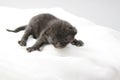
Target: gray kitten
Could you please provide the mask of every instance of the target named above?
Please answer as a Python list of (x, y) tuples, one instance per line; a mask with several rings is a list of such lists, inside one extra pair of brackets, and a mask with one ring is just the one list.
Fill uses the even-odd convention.
[(76, 28), (71, 25), (71, 24), (66, 21), (59, 19), (56, 17), (50, 14), (46, 13), (42, 14), (40, 14), (36, 16), (33, 17), (30, 21), (28, 25), (23, 26), (19, 27), (14, 30), (11, 30), (7, 29), (7, 31), (12, 32), (18, 32), (22, 30), (25, 30), (25, 32), (23, 36), (20, 41), (17, 42), (22, 46), (26, 46), (26, 43), (29, 36), (32, 35), (33, 37), (33, 38), (37, 39), (37, 40), (34, 45), (28, 48), (27, 49), (28, 53), (29, 52), (36, 50), (40, 50), (40, 46), (41, 47), (46, 44), (51, 44), (56, 48), (63, 48), (69, 43), (70, 43), (77, 46), (82, 46), (84, 43), (80, 40), (75, 39), (74, 36), (75, 36), (77, 32)]

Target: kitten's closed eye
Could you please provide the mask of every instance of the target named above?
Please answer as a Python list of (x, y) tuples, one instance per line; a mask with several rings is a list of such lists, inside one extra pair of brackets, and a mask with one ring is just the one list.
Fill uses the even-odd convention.
[(70, 35), (66, 37), (65, 40), (68, 41), (74, 40), (74, 35)]

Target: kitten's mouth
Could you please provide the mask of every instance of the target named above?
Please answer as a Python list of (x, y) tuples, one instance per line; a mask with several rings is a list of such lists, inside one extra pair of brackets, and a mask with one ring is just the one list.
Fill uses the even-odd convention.
[(58, 45), (60, 46), (54, 45), (55, 48), (57, 48), (61, 49), (66, 47), (67, 46), (62, 46)]

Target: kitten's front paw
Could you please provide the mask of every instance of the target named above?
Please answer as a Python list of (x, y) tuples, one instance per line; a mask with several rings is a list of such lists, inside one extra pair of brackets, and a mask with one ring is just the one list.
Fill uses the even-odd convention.
[(35, 51), (36, 50), (40, 51), (40, 49), (35, 47), (28, 47), (26, 50), (29, 52)]
[(79, 39), (76, 43), (76, 46), (83, 46), (84, 44), (84, 42), (80, 40)]
[(72, 42), (72, 45), (79, 46), (77, 47), (82, 46), (84, 45), (84, 42), (80, 40), (76, 40)]
[(18, 40), (18, 44), (21, 46), (26, 46), (26, 41), (21, 41), (23, 40), (19, 41)]

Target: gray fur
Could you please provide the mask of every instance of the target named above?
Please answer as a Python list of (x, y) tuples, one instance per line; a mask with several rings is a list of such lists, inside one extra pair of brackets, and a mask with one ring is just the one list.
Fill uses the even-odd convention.
[(46, 13), (44, 14), (40, 14), (36, 16), (33, 17), (30, 21), (28, 25), (20, 27), (14, 30), (8, 30), (6, 31), (14, 32), (18, 32), (25, 29), (25, 32), (23, 36), (20, 41), (17, 42), (22, 46), (26, 46), (26, 43), (29, 36), (32, 35), (33, 37), (33, 38), (37, 39), (37, 40), (34, 45), (28, 48), (27, 49), (28, 53), (29, 52), (36, 50), (39, 50), (41, 46), (42, 47), (45, 44), (52, 44), (54, 47), (59, 48), (63, 48), (69, 43), (70, 43), (77, 46), (82, 46), (84, 43), (80, 40), (78, 40), (74, 38), (77, 32), (76, 28), (72, 26), (69, 22), (59, 19), (56, 17), (50, 14)]

